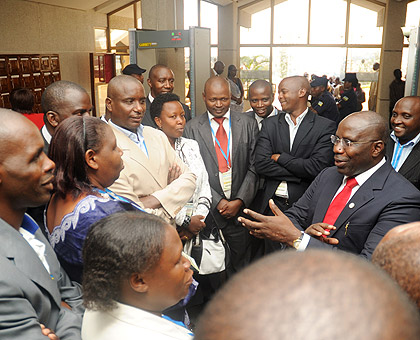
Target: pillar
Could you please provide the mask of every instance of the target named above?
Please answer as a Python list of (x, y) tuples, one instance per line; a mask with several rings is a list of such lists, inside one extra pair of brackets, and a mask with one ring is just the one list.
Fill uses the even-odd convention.
[(401, 67), (403, 44), (403, 35), (401, 29), (405, 24), (407, 4), (406, 0), (399, 2), (395, 0), (387, 0), (385, 12), (383, 32), (383, 38), (380, 65), (381, 63), (378, 85), (378, 96), (376, 109), (388, 122), (389, 118), (389, 84), (394, 80), (393, 70)]

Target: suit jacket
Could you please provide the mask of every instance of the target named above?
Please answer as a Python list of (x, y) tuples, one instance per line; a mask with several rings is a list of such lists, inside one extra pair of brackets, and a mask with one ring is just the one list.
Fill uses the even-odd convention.
[[(148, 96), (146, 98), (146, 110), (143, 118), (142, 123), (144, 126), (150, 126), (156, 128), (157, 128), (157, 126), (150, 114), (150, 107), (151, 103)], [(181, 103), (182, 106), (184, 110), (185, 116), (185, 118), (187, 122), (190, 120), (191, 120), (191, 112), (188, 106), (183, 103)]]
[[(122, 132), (116, 128), (110, 125), (113, 129), (119, 146), (123, 152), (124, 167), (119, 177), (110, 188), (114, 192), (135, 202), (144, 207), (139, 198), (145, 196), (152, 195), (158, 199), (163, 207), (150, 212), (162, 217), (170, 222), (193, 195), (195, 188), (195, 181), (196, 177), (188, 168), (177, 156), (164, 133), (156, 129), (149, 127), (144, 127), (143, 134), (148, 152), (149, 158), (145, 155), (141, 149)], [(175, 163), (181, 167), (181, 176), (168, 185), (168, 174), (169, 168)]]
[[(232, 179), (231, 196), (230, 200), (239, 199), (243, 201), (245, 206), (249, 207), (255, 195), (257, 189), (258, 179), (254, 166), (255, 158), (255, 146), (258, 130), (255, 119), (252, 119), (245, 115), (231, 112), (232, 156)], [(213, 215), (218, 225), (223, 228), (228, 222), (221, 216), (216, 208), (221, 199), (226, 198), (220, 184), (218, 162), (207, 112), (190, 121), (186, 126), (184, 133), (185, 137), (193, 139), (197, 141), (199, 145), (201, 154), (209, 176), (209, 181), (212, 193), (212, 207)]]
[[(313, 180), (319, 173), (323, 169), (333, 164), (333, 146), (329, 137), (335, 133), (336, 127), (335, 122), (320, 116), (308, 110), (307, 114), (302, 121), (294, 140), (292, 148), (290, 151), (290, 141), (289, 126), (285, 119), (285, 112), (281, 112), (278, 116), (267, 118), (264, 122), (257, 141), (256, 152), (256, 159), (255, 166), (258, 174), (265, 177), (264, 194), (260, 201), (261, 205), (258, 210), (263, 211), (268, 206), (268, 202), (273, 196), (278, 186), (282, 181), (286, 181), (288, 188), (289, 202), (293, 203), (300, 198)], [(276, 162), (270, 158), (272, 155), (278, 153), (281, 155)]]
[[(398, 172), (408, 180), (415, 186), (420, 190), (420, 143), (418, 143), (413, 149), (403, 164), (400, 168)], [(390, 163), (392, 160), (395, 142), (389, 137), (386, 147), (386, 153), (387, 159)]]
[(169, 340), (173, 339), (184, 340), (189, 340), (193, 338), (192, 334), (189, 330), (161, 317), (137, 308), (117, 302), (117, 307), (109, 311), (100, 311), (86, 310), (84, 317), (82, 332), (84, 340), (110, 340), (121, 339), (140, 340), (144, 339), (163, 340)]
[[(420, 220), (420, 192), (410, 183), (393, 169), (387, 161), (362, 185), (352, 197), (337, 219), (335, 225), (337, 229), (332, 231), (330, 236), (339, 239), (338, 249), (358, 254), (369, 259), (381, 239), (389, 230), (398, 225)], [(320, 173), (299, 201), (285, 213), (292, 221), (295, 226), (303, 230), (315, 223), (322, 222), (333, 197), (343, 181), (343, 175), (339, 174), (336, 167), (330, 167)], [(308, 247), (320, 247), (331, 248), (333, 247), (311, 237)]]
[[(45, 254), (53, 280), (47, 271), (37, 255), (29, 244), (18, 231), (0, 218), (0, 294), (1, 298), (0, 309), (0, 339), (43, 340), (48, 338), (41, 334), (40, 323), (53, 330), (62, 339), (81, 339), (81, 326), (83, 309), (81, 287), (72, 283), (60, 265), (53, 250), (39, 229), (35, 232), (35, 237), (46, 245)], [(65, 301), (72, 307), (72, 311), (61, 306), (61, 301)]]

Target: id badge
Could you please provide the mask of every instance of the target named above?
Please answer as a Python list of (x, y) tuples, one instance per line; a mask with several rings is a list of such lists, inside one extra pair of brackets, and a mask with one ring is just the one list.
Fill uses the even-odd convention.
[(224, 192), (230, 191), (231, 190), (232, 182), (232, 169), (229, 169), (227, 172), (221, 173), (222, 177), (223, 189)]
[(193, 202), (189, 202), (185, 205), (186, 207), (186, 216), (187, 216), (191, 217), (193, 213), (194, 208), (194, 204)]

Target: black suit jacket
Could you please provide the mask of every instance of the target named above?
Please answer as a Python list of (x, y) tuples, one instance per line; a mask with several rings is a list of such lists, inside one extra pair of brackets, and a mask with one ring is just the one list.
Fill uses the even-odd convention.
[[(395, 171), (387, 161), (365, 182), (351, 198), (337, 219), (335, 225), (337, 229), (331, 231), (331, 237), (337, 238), (339, 242), (336, 248), (363, 256), (370, 259), (373, 252), (382, 238), (389, 230), (398, 225), (420, 220), (420, 192), (402, 176)], [(343, 175), (339, 174), (336, 167), (330, 167), (320, 173), (302, 197), (297, 201), (293, 207), (287, 210), (285, 214), (289, 217), (295, 226), (304, 230), (312, 224), (322, 222), (332, 199), (343, 181)], [(332, 247), (312, 237), (307, 248), (316, 247), (332, 248)]]
[[(281, 112), (276, 116), (265, 119), (262, 126), (257, 143), (256, 150), (256, 169), (258, 174), (265, 177), (264, 194), (260, 201), (261, 204), (257, 210), (263, 211), (268, 206), (268, 202), (273, 196), (279, 184), (283, 181), (287, 182), (289, 198), (289, 202), (293, 203), (300, 198), (313, 180), (319, 173), (323, 169), (333, 164), (333, 146), (329, 137), (335, 133), (336, 127), (335, 122), (308, 111), (299, 128), (294, 140), (292, 149), (290, 151), (290, 141), (289, 126), (285, 119), (285, 112)], [(276, 162), (271, 159), (272, 154), (279, 154), (281, 155)]]
[[(246, 115), (231, 112), (232, 154), (232, 181), (231, 196), (230, 200), (241, 199), (246, 207), (249, 207), (255, 195), (257, 188), (257, 176), (254, 165), (255, 161), (255, 147), (258, 130), (255, 119), (250, 118)], [(184, 132), (185, 137), (193, 139), (197, 141), (199, 145), (201, 154), (209, 176), (209, 181), (212, 193), (212, 211), (217, 224), (222, 228), (227, 224), (227, 220), (222, 217), (216, 208), (221, 199), (226, 198), (220, 184), (217, 157), (212, 137), (208, 115), (207, 112), (189, 121), (186, 126)]]
[[(420, 143), (418, 143), (413, 149), (403, 164), (400, 168), (398, 172), (408, 180), (416, 187), (420, 190)], [(386, 146), (386, 151), (387, 159), (390, 163), (392, 160), (395, 143), (390, 137)]]
[[(146, 100), (146, 111), (142, 121), (142, 124), (145, 126), (150, 126), (156, 128), (157, 128), (157, 126), (150, 114), (150, 107), (151, 103), (147, 95)], [(180, 104), (184, 107), (183, 108), (185, 113), (185, 116), (187, 123), (190, 119), (191, 121), (191, 112), (188, 106), (183, 103)]]

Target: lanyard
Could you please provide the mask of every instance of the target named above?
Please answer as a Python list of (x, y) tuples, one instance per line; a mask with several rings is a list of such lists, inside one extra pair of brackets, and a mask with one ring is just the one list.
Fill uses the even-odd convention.
[(130, 201), (123, 197), (116, 194), (107, 188), (104, 189), (106, 190), (97, 189), (99, 188), (94, 188), (95, 191), (99, 193), (107, 195), (111, 198), (115, 200), (116, 200), (131, 204), (133, 206), (138, 209), (142, 211), (144, 211), (143, 209), (134, 202)]
[(396, 169), (399, 163), (404, 147), (413, 145), (412, 142), (402, 145), (400, 144), (398, 140), (397, 140), (392, 162), (391, 164), (394, 169)]
[[(221, 152), (227, 163), (228, 169), (232, 167), (229, 164), (230, 143), (231, 133), (231, 119), (229, 119), (229, 130), (228, 141), (227, 150), (227, 154), (225, 154), (225, 153), (220, 144), (220, 143), (217, 138), (211, 125), (210, 116), (209, 118), (209, 122), (212, 134)], [(223, 121), (222, 124), (222, 128), (224, 128), (223, 125)]]

